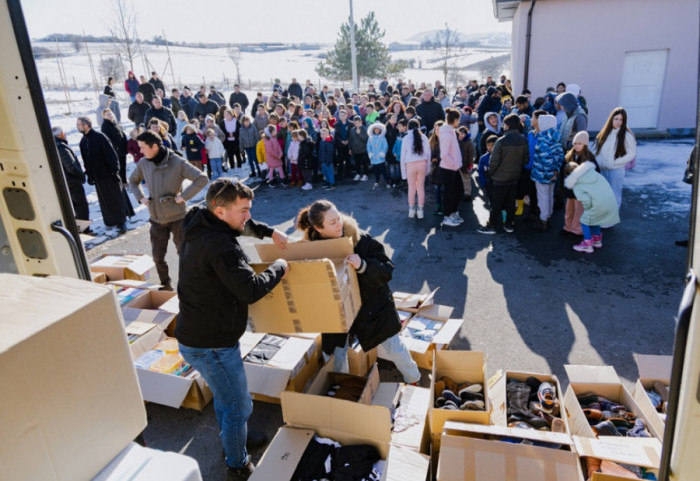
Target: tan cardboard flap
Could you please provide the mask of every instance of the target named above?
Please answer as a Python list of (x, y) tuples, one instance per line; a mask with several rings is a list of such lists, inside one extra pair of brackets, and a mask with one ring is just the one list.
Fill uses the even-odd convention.
[(114, 285), (122, 287), (128, 287), (142, 289), (158, 290), (162, 285), (152, 284), (146, 281), (129, 279), (121, 279), (121, 280), (108, 281), (108, 285)]
[(255, 247), (262, 262), (273, 262), (279, 258), (289, 261), (295, 261), (315, 259), (343, 259), (348, 255), (353, 254), (353, 248), (352, 241), (348, 236), (343, 238), (314, 241), (304, 241), (288, 243), (286, 250), (281, 250), (273, 243), (268, 243), (256, 244)]
[(490, 416), (491, 424), (501, 426), (507, 426), (507, 404), (506, 387), (507, 379), (505, 374), (502, 370), (498, 370), (488, 381), (488, 394), (491, 407), (491, 412)]
[(638, 367), (639, 377), (642, 380), (643, 384), (645, 380), (650, 380), (666, 382), (668, 384), (671, 376), (673, 357), (671, 356), (651, 355), (633, 354)]
[(428, 319), (442, 321), (447, 321), (450, 317), (455, 308), (451, 306), (440, 305), (436, 304), (431, 304), (422, 306), (418, 311), (417, 315)]
[(577, 455), (573, 451), (557, 450), (529, 445), (506, 443), (468, 437), (443, 434), (441, 439), (439, 461), (437, 472), (437, 481), (534, 481), (566, 481), (583, 480), (581, 470)]
[[(420, 452), (423, 447), (424, 436), (426, 429), (427, 412), (432, 402), (432, 396), (429, 388), (423, 388), (409, 385), (405, 385), (400, 400), (400, 409), (403, 414), (403, 418), (400, 423), (395, 423), (392, 433), (392, 443), (396, 445), (400, 445)], [(427, 448), (422, 452), (427, 452)]]
[(485, 360), (483, 352), (473, 351), (446, 351), (435, 351), (436, 365), (440, 366), (440, 371), (468, 371), (483, 372)]
[(292, 426), (307, 429), (314, 429), (319, 436), (331, 438), (344, 445), (349, 444), (369, 443), (376, 446), (383, 460), (387, 458), (391, 436), (391, 422), (390, 413), (386, 408), (330, 398), (326, 396), (313, 396), (287, 391), (280, 394), (284, 422)]
[(136, 371), (144, 400), (171, 407), (178, 409), (182, 404), (193, 382), (191, 378), (176, 376), (143, 369), (137, 368)]
[(620, 384), (621, 382), (613, 366), (600, 366), (578, 365), (566, 365), (564, 366), (571, 384), (578, 383), (614, 384)]
[(603, 439), (599, 439), (577, 436), (573, 436), (573, 440), (577, 451), (580, 456), (587, 456), (594, 457), (620, 463), (650, 468), (658, 468), (660, 464), (661, 444), (656, 438), (608, 437)]
[(263, 365), (249, 363), (245, 362), (244, 367), (248, 384), (249, 392), (260, 394), (272, 397), (279, 397), (279, 393), (285, 390), (291, 374), (291, 370), (275, 368)]
[(292, 474), (296, 469), (302, 457), (307, 446), (315, 434), (313, 430), (302, 429), (286, 426), (282, 426), (278, 431), (260, 460), (255, 470), (249, 479), (252, 481), (260, 481), (281, 480), (291, 478)]
[(410, 450), (410, 449), (394, 445), (392, 445), (389, 451), (386, 468), (382, 476), (383, 481), (425, 480), (429, 467), (430, 461), (429, 457)]
[(169, 300), (177, 296), (176, 292), (147, 290), (144, 294), (137, 297), (126, 304), (127, 307), (142, 309), (157, 309), (162, 310), (161, 307)]
[(382, 406), (390, 410), (393, 410), (401, 397), (401, 384), (394, 382), (380, 382), (378, 388), (371, 401), (371, 405), (378, 406)]
[(436, 335), (433, 339), (433, 343), (445, 345), (449, 345), (455, 336), (460, 330), (463, 323), (463, 319), (449, 319)]
[(438, 287), (427, 294), (416, 294), (401, 292), (394, 292), (393, 295), (396, 307), (402, 310), (410, 310), (410, 312), (417, 312), (422, 307), (426, 307), (432, 304), (436, 293), (440, 289)]
[(544, 442), (572, 446), (573, 442), (571, 438), (568, 434), (543, 431), (533, 429), (511, 428), (505, 426), (472, 424), (453, 421), (446, 421), (444, 425), (443, 432), (451, 435), (464, 435), (469, 433), (473, 433), (481, 435), (488, 435), (514, 437)]

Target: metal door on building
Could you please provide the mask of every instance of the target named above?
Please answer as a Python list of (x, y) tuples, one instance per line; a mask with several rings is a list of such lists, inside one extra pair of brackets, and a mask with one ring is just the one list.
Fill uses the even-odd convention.
[(658, 120), (667, 62), (668, 50), (663, 50), (626, 52), (623, 67), (622, 80), (619, 100), (619, 104), (627, 110), (628, 116), (628, 127), (643, 129), (657, 129)]

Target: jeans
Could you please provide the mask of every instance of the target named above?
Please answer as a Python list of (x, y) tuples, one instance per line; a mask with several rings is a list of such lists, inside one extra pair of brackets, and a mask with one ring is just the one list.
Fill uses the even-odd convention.
[(388, 175), (393, 184), (398, 184), (401, 178), (400, 164), (397, 162), (388, 162), (387, 165)]
[(120, 108), (119, 104), (117, 100), (111, 100), (109, 108), (111, 109), (114, 114), (118, 124), (121, 122), (121, 115)]
[(332, 163), (330, 164), (322, 164), (321, 166), (322, 174), (327, 183), (331, 186), (335, 184), (334, 171), (333, 165)]
[(585, 224), (581, 224), (582, 233), (583, 233), (584, 240), (591, 240), (593, 236), (600, 236), (601, 234), (601, 227), (599, 226), (590, 226)]
[(256, 173), (260, 178), (261, 174), (260, 166), (257, 161), (256, 147), (254, 147), (244, 149), (246, 154), (247, 159), (251, 170), (251, 174)]
[(247, 421), (253, 411), (253, 403), (247, 387), (247, 382), (239, 345), (226, 348), (193, 348), (180, 344), (180, 352), (184, 359), (201, 374), (213, 392), (213, 401), (217, 422), (221, 430), (220, 434), (223, 444), (227, 465), (232, 468), (240, 468), (245, 466), (250, 459), (246, 449), (247, 429)]
[[(406, 383), (411, 384), (419, 381), (421, 377), (418, 366), (412, 358), (410, 352), (399, 335), (400, 334), (396, 334), (381, 343), (387, 354), (389, 359), (393, 362), (401, 373)], [(339, 372), (349, 372), (347, 354), (348, 346), (346, 341), (345, 347), (336, 347), (333, 354), (334, 360), (334, 371)]]
[(605, 177), (613, 191), (617, 202), (618, 210), (621, 205), (622, 190), (625, 176), (625, 169), (626, 168), (622, 167), (617, 169), (611, 170), (602, 170), (601, 174)]
[(209, 159), (212, 170), (212, 180), (216, 180), (223, 175), (223, 169), (222, 167), (223, 163), (223, 159), (219, 157), (220, 158), (211, 158)]

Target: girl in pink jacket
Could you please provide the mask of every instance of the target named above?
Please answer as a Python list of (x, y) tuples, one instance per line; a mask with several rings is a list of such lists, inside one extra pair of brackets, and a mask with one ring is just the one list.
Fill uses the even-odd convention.
[(268, 173), (267, 180), (269, 185), (274, 178), (274, 171), (277, 170), (281, 182), (283, 180), (285, 175), (282, 167), (283, 165), (282, 159), (283, 153), (282, 149), (276, 137), (276, 130), (275, 126), (269, 126), (266, 130), (267, 135), (264, 141), (266, 161), (268, 166)]

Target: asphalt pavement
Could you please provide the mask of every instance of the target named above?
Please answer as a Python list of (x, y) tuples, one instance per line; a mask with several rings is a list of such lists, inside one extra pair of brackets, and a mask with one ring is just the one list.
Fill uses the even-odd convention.
[[(624, 191), (620, 225), (604, 232), (603, 247), (592, 254), (574, 252), (572, 246), (576, 241), (558, 235), (563, 222), (563, 209), (554, 212), (552, 230), (542, 234), (518, 217), (514, 234), (481, 235), (475, 231), (489, 216), (480, 197), (459, 204), (464, 223), (456, 228), (440, 227), (441, 218), (432, 214), (436, 202), (430, 185), (424, 220), (408, 219), (405, 189), (372, 189), (373, 179), (368, 182), (342, 181), (331, 193), (318, 188), (306, 192), (296, 188), (257, 188), (252, 213), (254, 218), (291, 234), (298, 209), (318, 199), (326, 198), (357, 219), (361, 227), (383, 242), (396, 267), (390, 287), (396, 291), (427, 292), (439, 286), (435, 302), (455, 307), (453, 317), (465, 319), (462, 328), (449, 349), (484, 351), (489, 376), (502, 369), (557, 374), (563, 386), (568, 385), (564, 364), (612, 365), (630, 390), (638, 376), (633, 354), (671, 354), (674, 334), (674, 318), (683, 290), (687, 250), (673, 245), (675, 240), (688, 238), (688, 208), (674, 213), (648, 208), (669, 200), (666, 192), (654, 187)], [(185, 453), (198, 461), (205, 480), (226, 479), (221, 456), (222, 449), (212, 404), (200, 412), (147, 404), (149, 423), (143, 435), (149, 447)], [(89, 251), (89, 257), (103, 251), (151, 252), (147, 225)], [(257, 402), (249, 425), (271, 437), (283, 423), (280, 406)], [(399, 380), (398, 372), (390, 363), (380, 362), (382, 380)], [(173, 279), (177, 280), (177, 257), (172, 242), (167, 256)], [(679, 204), (690, 204), (690, 187), (686, 196), (676, 199)], [(428, 372), (423, 373), (422, 385), (429, 386)], [(253, 459), (258, 460), (263, 450), (253, 453)]]

